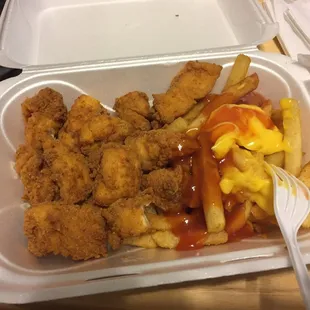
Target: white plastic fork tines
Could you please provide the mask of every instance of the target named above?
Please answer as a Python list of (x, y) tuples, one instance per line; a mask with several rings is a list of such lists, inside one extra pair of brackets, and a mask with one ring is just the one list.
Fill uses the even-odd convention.
[(279, 167), (267, 165), (273, 180), (274, 196), (274, 207), (277, 220), (288, 249), (291, 260), (305, 305), (308, 310), (310, 310), (310, 281), (307, 268), (304, 262), (298, 245), (297, 234), (300, 227), (306, 218), (310, 210), (310, 193), (306, 185), (295, 177)]

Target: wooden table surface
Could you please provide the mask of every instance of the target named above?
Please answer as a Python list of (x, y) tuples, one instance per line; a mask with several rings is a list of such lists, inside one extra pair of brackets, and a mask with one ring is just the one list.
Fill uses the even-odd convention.
[[(269, 272), (231, 277), (165, 286), (114, 293), (102, 294), (27, 305), (0, 305), (0, 309), (58, 309), (99, 309), (106, 310), (110, 309), (125, 310), (144, 310), (163, 309), (194, 310), (211, 309), (222, 310), (261, 309), (268, 310), (279, 309), (283, 310), (290, 309), (298, 310), (304, 308), (294, 274), (292, 270), (281, 270), (279, 271)], [(262, 51), (279, 53), (283, 52), (276, 39), (259, 46)]]
[(167, 310), (204, 310), (208, 309), (225, 310), (250, 310), (254, 309), (271, 310), (284, 310), (291, 309), (295, 310), (304, 309), (297, 284), (294, 274), (291, 270), (283, 270), (285, 271), (268, 272), (243, 276), (233, 277), (180, 284), (155, 288), (141, 289), (116, 293), (101, 294), (95, 295), (27, 305), (17, 306), (7, 306), (3, 305), (0, 309), (25, 310), (31, 309), (38, 310), (84, 309), (119, 310)]

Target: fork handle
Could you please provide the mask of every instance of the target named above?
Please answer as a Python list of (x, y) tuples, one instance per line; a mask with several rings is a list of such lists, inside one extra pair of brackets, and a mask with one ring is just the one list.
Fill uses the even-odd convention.
[[(310, 280), (307, 268), (303, 260), (298, 243), (296, 234), (292, 236), (292, 238), (285, 234), (284, 236), (287, 242), (286, 241), (287, 246), (290, 256), (293, 268), (294, 268), (296, 276), (303, 299), (307, 310), (310, 310)], [(289, 242), (290, 239), (293, 242)]]

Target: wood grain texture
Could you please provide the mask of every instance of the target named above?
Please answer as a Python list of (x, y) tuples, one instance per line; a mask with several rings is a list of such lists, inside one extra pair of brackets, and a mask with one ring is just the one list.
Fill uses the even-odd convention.
[(6, 305), (0, 306), (0, 309), (25, 310), (76, 309), (129, 310), (152, 310), (159, 309), (163, 310), (167, 309), (172, 310), (203, 310), (207, 309), (228, 310), (254, 309), (273, 310), (304, 309), (295, 277), (294, 273), (290, 270), (279, 271), (210, 280), (167, 286), (163, 286), (156, 288), (141, 289), (116, 293), (102, 294), (27, 305), (17, 306), (10, 306)]

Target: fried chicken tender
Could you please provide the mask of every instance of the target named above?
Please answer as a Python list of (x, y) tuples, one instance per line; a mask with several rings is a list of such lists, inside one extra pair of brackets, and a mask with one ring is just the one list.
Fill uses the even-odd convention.
[(99, 142), (93, 144), (84, 146), (81, 147), (81, 152), (85, 157), (87, 161), (89, 169), (90, 169), (90, 175), (93, 180), (96, 176), (100, 167), (100, 163), (102, 155), (103, 147), (103, 143)]
[(94, 117), (100, 115), (108, 115), (108, 111), (104, 108), (98, 100), (90, 96), (86, 95), (81, 95), (76, 99), (69, 112), (67, 120), (59, 134), (59, 139), (69, 148), (76, 151), (78, 150), (79, 138), (79, 133), (82, 127), (89, 121)]
[(117, 242), (116, 244), (111, 244), (112, 248), (116, 248), (119, 246), (119, 242), (117, 241), (117, 237), (121, 239), (129, 237), (139, 236), (148, 232), (152, 229), (150, 224), (145, 213), (145, 208), (149, 206), (153, 201), (153, 197), (149, 191), (145, 191), (133, 198), (124, 199), (120, 199), (115, 202), (107, 208), (102, 210), (102, 216), (106, 219), (107, 223), (110, 233), (114, 235), (114, 238), (109, 238), (110, 244), (113, 240)]
[(57, 186), (53, 181), (51, 176), (51, 172), (48, 168), (44, 167), (42, 153), (34, 149), (27, 145), (23, 145), (18, 148), (16, 154), (16, 160), (15, 169), (18, 174), (19, 175), (24, 186), (24, 192), (23, 199), (33, 204), (45, 202), (49, 202), (58, 199), (59, 194), (59, 190)]
[(48, 88), (41, 89), (38, 94), (31, 98), (27, 98), (22, 104), (22, 111), (25, 123), (27, 123), (29, 119), (33, 114), (37, 113), (55, 121), (56, 122), (62, 124), (66, 121), (67, 113), (67, 109), (63, 102), (63, 98), (61, 94), (56, 91), (52, 89), (47, 87)]
[(141, 181), (141, 165), (138, 156), (131, 150), (125, 146), (109, 144), (103, 148), (100, 167), (95, 183), (95, 187), (93, 193), (93, 197), (96, 203), (102, 206), (108, 206), (120, 198), (126, 198), (135, 196), (139, 192)]
[(125, 140), (125, 144), (135, 152), (139, 156), (141, 163), (143, 171), (150, 171), (155, 169), (164, 167), (173, 156), (173, 151), (176, 150), (179, 145), (182, 145), (183, 140), (185, 139), (185, 135), (180, 133), (171, 132), (163, 129), (159, 129), (146, 132), (137, 132), (130, 136)]
[(80, 133), (80, 141), (81, 145), (87, 145), (92, 144), (99, 141), (106, 142), (120, 142), (124, 141), (127, 136), (134, 132), (133, 126), (127, 122), (119, 118), (106, 115), (101, 115), (93, 118), (82, 127)]
[(41, 149), (43, 142), (48, 139), (52, 139), (57, 136), (67, 117), (67, 110), (64, 104), (62, 95), (55, 91), (49, 88), (46, 88), (39, 91), (38, 94), (31, 98), (26, 99), (22, 104), (22, 110), (25, 123), (25, 137), (26, 143), (30, 145), (34, 148)]
[(154, 106), (157, 111), (159, 119), (164, 123), (170, 124), (177, 118), (187, 113), (196, 103), (194, 99), (190, 97), (186, 94), (181, 92), (177, 89), (172, 89), (166, 93), (160, 94), (153, 94), (154, 102)]
[(31, 253), (39, 257), (47, 255), (52, 253), (56, 255), (61, 255), (66, 257), (71, 256), (73, 260), (84, 260), (106, 256), (107, 252), (107, 235), (105, 222), (101, 215), (101, 208), (89, 204), (80, 206), (74, 205), (69, 205), (57, 203), (47, 203), (33, 206), (25, 211), (24, 222), (24, 232), (28, 240), (28, 248)]
[(182, 195), (182, 190), (183, 170), (181, 166), (178, 166), (174, 169), (163, 169), (155, 170), (146, 175), (143, 176), (142, 181), (142, 188), (146, 189), (150, 187), (154, 190), (154, 202), (157, 207), (165, 211), (169, 211), (176, 212), (182, 207), (181, 201)]
[(47, 140), (53, 140), (56, 136), (62, 125), (62, 124), (57, 122), (50, 118), (42, 114), (37, 113), (33, 113), (31, 117), (30, 117), (25, 125), (25, 138), (26, 144), (30, 145), (33, 148), (38, 149), (42, 149), (43, 143)]
[(179, 73), (171, 82), (170, 89), (177, 89), (182, 92), (186, 94), (191, 98), (196, 100), (204, 98), (208, 93), (210, 93), (214, 86), (216, 81), (219, 77), (222, 69), (222, 66), (210, 63), (204, 62), (193, 61), (189, 61), (185, 66)]
[(148, 96), (142, 92), (134, 91), (116, 99), (115, 102), (114, 109), (117, 113), (120, 118), (126, 121), (132, 125), (135, 129), (140, 130), (146, 131), (152, 129), (149, 120), (147, 119), (150, 115), (150, 107), (148, 101)]
[(90, 172), (85, 158), (82, 154), (71, 151), (63, 144), (59, 141), (56, 140), (51, 143), (44, 144), (44, 151), (43, 155), (46, 162), (52, 173), (52, 179), (58, 186), (60, 190), (60, 199), (65, 203), (77, 203), (86, 200), (91, 193), (92, 189), (93, 183), (90, 177)]
[(157, 94), (153, 95), (154, 99), (154, 106), (162, 123), (171, 123), (175, 119), (187, 113), (195, 104), (196, 100), (204, 98), (213, 88), (217, 79), (220, 75), (222, 68), (221, 66), (214, 64), (189, 61), (173, 80), (168, 91), (164, 94)]

